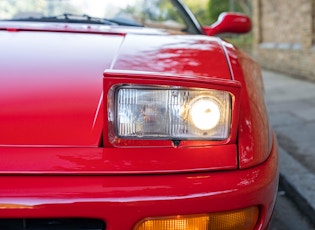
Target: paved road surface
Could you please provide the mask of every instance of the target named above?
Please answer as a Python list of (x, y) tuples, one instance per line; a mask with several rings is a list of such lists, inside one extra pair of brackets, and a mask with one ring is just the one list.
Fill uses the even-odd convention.
[(315, 227), (311, 225), (311, 224), (305, 216), (297, 207), (294, 203), (282, 188), (281, 185), (278, 192), (277, 202), (272, 223), (270, 230), (315, 230)]

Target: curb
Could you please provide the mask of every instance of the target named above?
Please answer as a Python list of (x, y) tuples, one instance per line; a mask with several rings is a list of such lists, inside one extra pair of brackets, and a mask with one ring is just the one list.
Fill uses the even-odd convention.
[(279, 182), (285, 191), (292, 200), (297, 206), (304, 215), (310, 220), (311, 224), (315, 226), (315, 176), (307, 169), (303, 165), (298, 162), (288, 153), (284, 149), (279, 146), (280, 164), (280, 178)]

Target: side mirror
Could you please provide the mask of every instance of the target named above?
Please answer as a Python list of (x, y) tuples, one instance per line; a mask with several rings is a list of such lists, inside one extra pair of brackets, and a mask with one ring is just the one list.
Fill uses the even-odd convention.
[(224, 12), (226, 13), (221, 13), (218, 19), (215, 23), (210, 26), (208, 26), (202, 27), (206, 35), (212, 36), (215, 35), (223, 33), (246, 33), (250, 31), (252, 26), (251, 20), (248, 16), (238, 13), (230, 13)]

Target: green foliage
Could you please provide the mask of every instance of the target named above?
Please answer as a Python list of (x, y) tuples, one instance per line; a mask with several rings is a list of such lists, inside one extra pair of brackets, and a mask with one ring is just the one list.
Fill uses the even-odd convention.
[(185, 4), (189, 7), (200, 23), (200, 24), (205, 25), (210, 25), (211, 23), (209, 12), (207, 5), (208, 5), (208, 0), (184, 0)]
[(180, 21), (181, 19), (177, 12), (169, 0), (154, 0), (156, 1), (151, 1), (152, 4), (150, 5), (147, 3), (145, 14), (150, 15), (151, 15), (151, 18), (149, 19), (152, 19), (156, 21), (164, 21), (169, 20)]
[(231, 43), (239, 47), (244, 50), (248, 50), (252, 48), (253, 41), (253, 37), (252, 33), (247, 33), (249, 34), (245, 34), (233, 36), (229, 36), (225, 37), (225, 41), (226, 40)]
[(214, 23), (218, 18), (219, 17), (220, 13), (224, 12), (229, 11), (229, 0), (209, 0), (208, 6), (211, 23)]

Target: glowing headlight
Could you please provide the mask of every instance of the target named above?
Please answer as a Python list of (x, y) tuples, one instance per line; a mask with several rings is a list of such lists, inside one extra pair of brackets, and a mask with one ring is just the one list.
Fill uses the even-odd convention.
[(196, 127), (197, 128), (201, 130), (209, 130), (213, 128), (217, 125), (220, 120), (220, 110), (219, 106), (215, 101), (210, 98), (205, 97), (201, 97), (192, 102), (190, 108), (190, 115), (193, 123)]
[(230, 132), (231, 112), (231, 97), (228, 92), (216, 90), (196, 89), (161, 87), (142, 87), (119, 87), (116, 91), (116, 110), (115, 114), (116, 119), (115, 126), (117, 135), (122, 138), (145, 139), (171, 139), (176, 140), (189, 139), (212, 140), (222, 140), (227, 138)]

